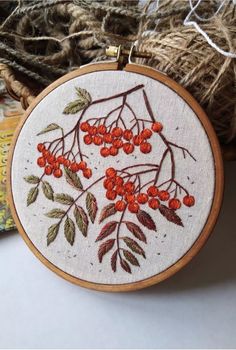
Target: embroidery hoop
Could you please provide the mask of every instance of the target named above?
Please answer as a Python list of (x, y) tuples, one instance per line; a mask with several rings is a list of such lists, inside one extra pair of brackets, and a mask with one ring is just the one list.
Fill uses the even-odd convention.
[[(156, 70), (148, 67), (131, 63), (132, 50), (129, 54), (129, 63), (125, 64), (121, 66), (120, 56), (122, 56), (119, 49), (116, 62), (107, 62), (91, 64), (82, 67), (64, 76), (56, 81), (48, 87), (34, 100), (25, 113), (25, 115), (15, 133), (9, 156), (8, 169), (8, 189), (10, 206), (14, 220), (22, 237), (34, 254), (38, 257), (40, 261), (54, 272), (65, 279), (80, 286), (101, 291), (110, 291), (114, 292), (123, 291), (131, 291), (147, 287), (162, 281), (166, 279), (174, 274), (183, 267), (197, 254), (209, 237), (216, 222), (220, 210), (223, 193), (223, 167), (219, 143), (214, 131), (205, 113), (195, 100), (184, 88), (167, 76)], [(214, 159), (215, 169), (215, 187), (214, 196), (208, 218), (202, 230), (197, 239), (189, 250), (175, 263), (167, 269), (156, 275), (136, 282), (121, 284), (103, 284), (85, 281), (63, 271), (48, 260), (34, 245), (24, 230), (17, 213), (14, 203), (11, 185), (11, 168), (13, 155), (18, 136), (25, 122), (39, 102), (52, 91), (63, 83), (69, 80), (79, 76), (98, 71), (115, 71), (120, 69), (124, 71), (143, 75), (149, 77), (158, 81), (165, 85), (177, 93), (193, 110), (200, 121), (208, 137)]]

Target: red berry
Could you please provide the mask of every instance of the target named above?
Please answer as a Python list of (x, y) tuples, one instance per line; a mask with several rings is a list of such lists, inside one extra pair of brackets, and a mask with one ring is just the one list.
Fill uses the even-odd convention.
[(100, 125), (98, 128), (98, 133), (102, 135), (104, 135), (105, 134), (107, 129), (105, 125)]
[(123, 138), (128, 141), (129, 141), (133, 138), (133, 134), (132, 130), (125, 130), (123, 134)]
[(45, 174), (47, 175), (51, 175), (52, 174), (53, 168), (51, 166), (47, 165), (45, 168)]
[(79, 171), (80, 167), (79, 169), (79, 164), (75, 162), (73, 162), (72, 164), (71, 162), (70, 169), (72, 172), (76, 172)]
[(112, 131), (112, 135), (115, 137), (121, 137), (123, 133), (123, 130), (119, 127), (115, 127)]
[(110, 152), (108, 148), (106, 147), (102, 147), (100, 151), (100, 154), (104, 157), (106, 157), (110, 155)]
[(55, 156), (51, 155), (49, 156), (48, 156), (47, 160), (49, 164), (53, 165), (53, 163), (54, 163), (56, 159), (55, 160)]
[(116, 175), (115, 180), (116, 185), (121, 186), (122, 186), (124, 182), (123, 178), (119, 177), (121, 176), (117, 176)]
[(129, 193), (125, 195), (125, 200), (129, 203), (135, 202), (136, 197), (135, 196), (134, 194), (129, 194)]
[(111, 146), (109, 150), (110, 155), (112, 156), (116, 156), (118, 153), (119, 152), (117, 148), (113, 146)]
[(86, 134), (83, 139), (85, 144), (90, 145), (93, 141), (93, 139), (91, 135), (87, 134)]
[(88, 133), (91, 135), (96, 135), (97, 133), (97, 127), (95, 126), (90, 126), (88, 130)]
[(117, 193), (119, 196), (123, 196), (125, 194), (125, 190), (123, 186), (121, 185), (119, 185), (115, 187), (115, 189)]
[(142, 142), (144, 143), (141, 143), (140, 147), (140, 151), (145, 154), (150, 153), (152, 149), (152, 148), (151, 144), (147, 142)]
[(155, 198), (151, 198), (148, 203), (149, 207), (155, 210), (159, 208), (160, 204), (159, 200)]
[(64, 166), (68, 168), (70, 166), (71, 162), (69, 159), (64, 159)]
[(126, 206), (126, 203), (124, 201), (120, 200), (115, 203), (115, 208), (117, 211), (121, 211), (121, 212), (125, 210)]
[(116, 191), (112, 190), (108, 190), (106, 193), (106, 195), (107, 199), (112, 200), (114, 200), (115, 199), (117, 195)]
[(44, 158), (49, 158), (47, 157), (51, 154), (50, 153), (49, 151), (45, 149), (45, 150), (42, 151), (42, 154)]
[(175, 198), (174, 198), (170, 199), (170, 200), (168, 204), (170, 209), (176, 210), (180, 208), (181, 207), (181, 203), (179, 199)]
[(119, 139), (114, 139), (112, 143), (115, 148), (121, 148), (123, 145), (123, 141)]
[(46, 161), (44, 157), (40, 157), (37, 159), (37, 163), (40, 167), (44, 167), (46, 165)]
[(53, 173), (54, 177), (59, 178), (62, 176), (62, 170), (60, 169), (56, 169), (56, 171), (55, 169)]
[(135, 146), (138, 146), (142, 143), (143, 139), (141, 136), (142, 135), (135, 135), (133, 138), (133, 142)]
[(103, 140), (105, 143), (112, 143), (113, 139), (112, 135), (110, 133), (106, 133), (105, 135), (104, 133)]
[(45, 149), (45, 148), (44, 144), (40, 143), (37, 145), (37, 148), (39, 152), (43, 152)]
[(141, 131), (141, 136), (145, 139), (149, 139), (152, 135), (152, 131), (150, 129), (146, 128), (147, 129), (143, 129), (142, 133)]
[(80, 125), (80, 127), (81, 131), (86, 132), (89, 130), (90, 126), (88, 122), (82, 122)]
[(137, 196), (137, 200), (139, 204), (143, 204), (147, 203), (148, 199), (148, 195), (144, 193), (139, 193)]
[(94, 136), (94, 137), (93, 141), (95, 145), (101, 145), (103, 142), (103, 140), (101, 136)]
[(60, 164), (63, 164), (64, 162), (64, 156), (62, 155), (58, 157), (57, 160)]
[(108, 190), (112, 190), (113, 189), (115, 185), (113, 180), (111, 179), (105, 179), (103, 183), (104, 188)]
[(133, 183), (133, 182), (130, 181), (124, 184), (124, 188), (126, 192), (130, 193), (134, 192), (135, 187)]
[(153, 197), (157, 196), (159, 192), (157, 187), (154, 185), (152, 186), (150, 186), (147, 191), (147, 194), (152, 197)]
[(128, 206), (128, 210), (132, 213), (137, 213), (139, 211), (139, 207), (140, 208), (138, 203), (132, 202), (133, 203), (129, 203)]
[(105, 173), (107, 177), (108, 177), (112, 178), (116, 176), (117, 172), (114, 168), (111, 167), (107, 169)]
[(131, 154), (134, 150), (134, 145), (130, 143), (126, 143), (123, 145), (123, 149), (126, 154)]
[(161, 201), (165, 201), (169, 200), (170, 196), (169, 192), (164, 190), (158, 192), (158, 196)]
[(189, 207), (194, 206), (195, 202), (195, 200), (194, 196), (188, 195), (186, 195), (183, 199), (183, 201), (184, 205)]
[(152, 130), (155, 132), (161, 132), (163, 128), (163, 125), (159, 122), (154, 122), (152, 125)]
[(92, 170), (89, 168), (87, 168), (83, 170), (83, 176), (88, 179), (92, 176)]
[(57, 161), (53, 163), (53, 168), (54, 170), (60, 168), (60, 163)]
[(80, 161), (78, 164), (78, 169), (83, 171), (84, 170), (87, 168), (87, 163), (84, 161)]

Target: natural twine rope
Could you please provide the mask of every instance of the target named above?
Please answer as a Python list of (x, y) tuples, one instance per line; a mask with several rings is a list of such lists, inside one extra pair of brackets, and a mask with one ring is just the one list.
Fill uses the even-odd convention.
[[(223, 56), (208, 44), (203, 36), (198, 33), (195, 28), (183, 26), (183, 22), (190, 9), (188, 0), (161, 0), (157, 9), (152, 0), (140, 5), (138, 1), (112, 0), (101, 1), (79, 0), (38, 0), (34, 1), (19, 1), (15, 10), (13, 5), (5, 11), (10, 17), (5, 16), (0, 27), (0, 51), (1, 75), (5, 79), (9, 92), (20, 99), (26, 107), (43, 88), (63, 74), (83, 64), (105, 59), (104, 52), (105, 47), (109, 45), (130, 45), (135, 41), (139, 50), (153, 54), (151, 59), (137, 59), (138, 62), (152, 66), (166, 73), (190, 91), (207, 112), (221, 141), (228, 144), (236, 135), (236, 64), (235, 59)], [(204, 22), (201, 26), (215, 43), (224, 50), (235, 51), (236, 12), (232, 1), (228, 0), (223, 10), (209, 22)], [(216, 0), (207, 0), (200, 3), (199, 14), (209, 17), (218, 5)]]

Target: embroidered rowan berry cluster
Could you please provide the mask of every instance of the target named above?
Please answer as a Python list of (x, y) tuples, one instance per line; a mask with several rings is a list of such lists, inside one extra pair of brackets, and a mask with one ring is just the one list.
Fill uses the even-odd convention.
[(135, 146), (139, 148), (142, 153), (146, 154), (150, 153), (152, 149), (152, 145), (148, 141), (152, 136), (154, 132), (161, 132), (163, 128), (162, 124), (159, 122), (152, 123), (151, 129), (145, 128), (139, 133), (134, 135), (132, 129), (123, 129), (117, 126), (109, 130), (104, 124), (99, 125), (98, 127), (94, 125), (90, 126), (89, 122), (83, 122), (80, 126), (81, 131), (86, 132), (84, 136), (84, 143), (88, 145), (93, 144), (97, 146), (101, 146), (100, 153), (102, 157), (114, 156), (118, 155), (119, 151), (123, 150), (124, 153), (129, 154), (133, 153)]
[(38, 166), (44, 168), (44, 173), (47, 175), (52, 175), (57, 178), (60, 178), (63, 174), (61, 167), (64, 166), (71, 170), (71, 171), (75, 173), (79, 171), (82, 171), (84, 177), (88, 179), (92, 176), (92, 171), (91, 169), (87, 167), (87, 163), (83, 161), (82, 161), (78, 163), (74, 161), (69, 160), (69, 159), (62, 155), (56, 156), (51, 153), (48, 149), (46, 149), (45, 145), (41, 143), (40, 142), (37, 146), (38, 151), (42, 154), (37, 160), (37, 162)]
[[(135, 183), (129, 180), (125, 182), (123, 177), (119, 176), (117, 171), (113, 168), (108, 168), (105, 173), (106, 177), (103, 183), (103, 185), (106, 190), (106, 199), (113, 201), (118, 197), (122, 197), (115, 203), (115, 210), (122, 212), (127, 208), (131, 213), (136, 213), (140, 210), (140, 206), (147, 204), (151, 209), (156, 210), (160, 207), (160, 202), (168, 202), (169, 209), (176, 210), (181, 207), (181, 201), (177, 198), (170, 198), (170, 193), (165, 190), (159, 190), (157, 186), (153, 185), (148, 187), (145, 192), (138, 192), (135, 187)], [(188, 194), (183, 198), (183, 205), (190, 207), (195, 204), (195, 198)]]

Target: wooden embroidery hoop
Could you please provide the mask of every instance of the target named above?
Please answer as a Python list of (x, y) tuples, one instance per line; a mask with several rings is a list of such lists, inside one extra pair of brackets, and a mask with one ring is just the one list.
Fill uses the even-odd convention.
[[(213, 128), (205, 113), (196, 101), (184, 88), (167, 76), (154, 69), (147, 67), (131, 63), (126, 64), (121, 67), (119, 59), (115, 62), (97, 63), (84, 66), (60, 78), (45, 89), (32, 103), (28, 108), (14, 135), (9, 156), (7, 183), (10, 206), (12, 214), (18, 229), (21, 235), (34, 254), (38, 257), (41, 262), (54, 272), (65, 279), (80, 286), (100, 291), (120, 292), (138, 290), (160, 282), (166, 279), (174, 274), (183, 267), (195, 256), (205, 243), (209, 237), (215, 224), (220, 210), (223, 194), (224, 177), (223, 172), (223, 166), (220, 147)], [(215, 169), (215, 189), (211, 209), (208, 218), (202, 231), (192, 246), (178, 261), (168, 268), (160, 273), (151, 277), (135, 282), (115, 285), (90, 282), (77, 278), (65, 272), (53, 264), (46, 258), (41, 253), (34, 245), (24, 230), (17, 213), (14, 203), (11, 185), (11, 167), (15, 146), (20, 132), (25, 122), (39, 102), (53, 90), (63, 83), (73, 78), (93, 72), (100, 71), (115, 71), (121, 69), (127, 72), (131, 72), (143, 75), (154, 79), (167, 86), (174, 91), (188, 104), (198, 117), (208, 137), (211, 147), (214, 159)]]

